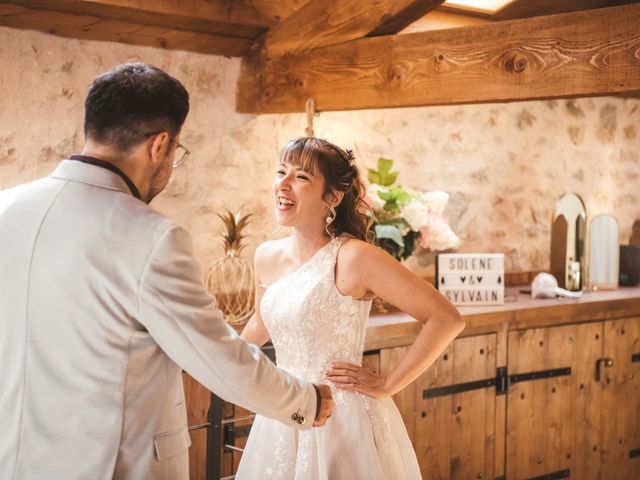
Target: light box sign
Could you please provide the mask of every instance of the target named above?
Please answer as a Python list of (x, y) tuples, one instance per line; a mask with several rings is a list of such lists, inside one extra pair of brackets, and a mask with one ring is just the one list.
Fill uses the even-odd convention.
[(499, 305), (504, 303), (504, 254), (462, 253), (460, 254), (438, 254), (436, 260), (436, 288), (455, 305)]

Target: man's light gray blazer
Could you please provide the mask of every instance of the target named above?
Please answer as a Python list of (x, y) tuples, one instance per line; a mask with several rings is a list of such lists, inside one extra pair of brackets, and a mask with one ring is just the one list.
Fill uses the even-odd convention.
[[(257, 348), (248, 346), (225, 323), (203, 286), (202, 272), (193, 256), (189, 233), (132, 196), (123, 180), (109, 170), (67, 159), (49, 177), (0, 192), (0, 479), (188, 479), (188, 435), (181, 369), (221, 397), (297, 428), (310, 428), (315, 415), (316, 397), (314, 387), (279, 371)], [(293, 419), (307, 419), (301, 426)]]

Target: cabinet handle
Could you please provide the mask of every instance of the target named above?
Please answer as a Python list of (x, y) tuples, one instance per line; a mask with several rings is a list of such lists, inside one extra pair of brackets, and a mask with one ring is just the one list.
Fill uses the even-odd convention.
[(597, 360), (596, 359), (595, 372), (595, 379), (598, 383), (599, 382), (601, 381), (601, 375), (602, 365), (607, 368), (613, 366), (614, 363), (612, 358), (604, 357)]

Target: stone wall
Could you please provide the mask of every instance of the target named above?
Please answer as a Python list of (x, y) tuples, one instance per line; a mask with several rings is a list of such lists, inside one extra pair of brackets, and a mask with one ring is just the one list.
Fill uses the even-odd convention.
[[(315, 133), (347, 148), (354, 148), (360, 166), (374, 166), (379, 155), (395, 159), (402, 185), (422, 189), (443, 189), (452, 195), (447, 212), (452, 225), (463, 241), (460, 251), (494, 251), (506, 253), (508, 271), (548, 270), (550, 217), (555, 200), (566, 190), (582, 195), (590, 217), (603, 212), (613, 213), (620, 223), (620, 242), (627, 242), (633, 221), (640, 216), (640, 99), (606, 97), (517, 103), (321, 113), (315, 120)], [(194, 152), (186, 164), (177, 169), (166, 191), (151, 205), (182, 223), (192, 232), (198, 257), (204, 266), (222, 252), (218, 236), (222, 226), (215, 216), (224, 205), (258, 214), (250, 230), (248, 257), (259, 240), (287, 234), (273, 222), (271, 188), (279, 149), (286, 141), (304, 133), (305, 115), (250, 115), (234, 113), (234, 96), (241, 60), (103, 42), (72, 40), (35, 32), (0, 28), (0, 89), (0, 188), (5, 188), (49, 174), (62, 158), (81, 149), (83, 104), (86, 89), (94, 77), (118, 63), (140, 60), (156, 65), (180, 79), (190, 92), (192, 108), (180, 140)], [(420, 274), (432, 274), (432, 256), (421, 255), (409, 263)]]

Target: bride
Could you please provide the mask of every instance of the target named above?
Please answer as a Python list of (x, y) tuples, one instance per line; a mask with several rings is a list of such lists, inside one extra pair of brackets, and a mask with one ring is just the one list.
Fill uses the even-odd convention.
[[(275, 348), (278, 366), (298, 377), (313, 382), (324, 382), (332, 385), (334, 400), (333, 414), (323, 428), (299, 431), (269, 418), (256, 416), (236, 477), (240, 480), (267, 479), (331, 480), (348, 479), (420, 479), (420, 469), (401, 417), (391, 397), (422, 374), (464, 327), (464, 322), (454, 307), (428, 283), (411, 272), (381, 249), (367, 241), (368, 222), (363, 201), (364, 190), (352, 153), (319, 138), (305, 137), (292, 140), (284, 146), (273, 186), (277, 223), (293, 229), (290, 237), (261, 244), (255, 252), (256, 293), (256, 312), (241, 334), (247, 342), (261, 346), (271, 339)], [(403, 358), (389, 371), (379, 375), (361, 365), (366, 328), (372, 299), (377, 296), (398, 307), (422, 323), (421, 331)]]

